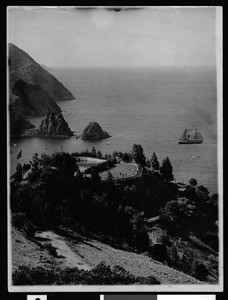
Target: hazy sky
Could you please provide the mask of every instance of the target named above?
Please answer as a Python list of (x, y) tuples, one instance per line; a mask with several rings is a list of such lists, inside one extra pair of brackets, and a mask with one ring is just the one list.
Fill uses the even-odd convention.
[(11, 7), (8, 11), (8, 40), (24, 50), (35, 59), (38, 63), (53, 67), (98, 66), (102, 67), (117, 66), (161, 66), (210, 65), (215, 65), (215, 27), (216, 11), (214, 7), (208, 8), (204, 7), (192, 8), (166, 8), (146, 7), (139, 9), (123, 10), (119, 12), (100, 8), (85, 10), (79, 9), (40, 7), (35, 8), (23, 7)]

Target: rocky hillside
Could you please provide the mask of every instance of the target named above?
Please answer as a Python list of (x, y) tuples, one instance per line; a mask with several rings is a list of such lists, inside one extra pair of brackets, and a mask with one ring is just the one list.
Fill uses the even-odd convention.
[(56, 78), (36, 62), (24, 51), (13, 44), (10, 43), (8, 56), (9, 72), (10, 101), (16, 109), (18, 113), (20, 113), (25, 116), (28, 115), (43, 115), (51, 111), (60, 110), (55, 101), (64, 100), (70, 100), (75, 98)]
[(15, 109), (11, 104), (9, 108), (10, 124), (10, 135), (16, 137), (22, 135), (25, 131), (29, 129), (33, 129), (35, 126), (25, 119), (21, 114), (17, 113), (16, 109)]
[[(73, 268), (77, 267), (80, 269), (88, 270), (93, 268), (102, 262), (108, 265), (113, 266), (117, 265), (122, 267), (133, 275), (138, 276), (153, 276), (162, 284), (201, 284), (201, 282), (190, 276), (169, 267), (155, 260), (144, 254), (138, 254), (114, 248), (108, 245), (93, 239), (66, 230), (65, 235), (63, 229), (61, 232), (55, 233), (51, 231), (45, 232), (37, 232), (33, 241), (28, 239), (19, 231), (12, 226), (12, 266), (13, 272), (18, 269), (19, 266), (29, 266), (30, 268), (43, 267), (47, 270), (55, 267), (66, 268)], [(56, 251), (52, 251), (54, 255), (50, 254), (50, 245), (56, 249)]]
[(19, 79), (14, 82), (14, 84), (11, 89), (10, 100), (11, 105), (13, 105), (17, 112), (24, 116), (30, 116), (45, 115), (47, 112), (55, 110), (60, 112), (61, 110), (58, 105), (54, 102), (41, 86), (31, 84), (20, 79)]
[(101, 127), (98, 123), (94, 122), (90, 122), (90, 124), (85, 128), (81, 137), (82, 139), (91, 140), (97, 140), (107, 138), (111, 136), (105, 131), (103, 131)]

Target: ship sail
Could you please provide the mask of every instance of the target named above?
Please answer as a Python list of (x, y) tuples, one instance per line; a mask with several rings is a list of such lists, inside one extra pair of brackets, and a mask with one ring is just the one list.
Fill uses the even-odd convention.
[(182, 140), (186, 140), (187, 138), (187, 129), (185, 127), (185, 130), (182, 136), (181, 137)]
[(195, 131), (194, 140), (197, 140), (198, 139), (198, 135), (197, 128)]

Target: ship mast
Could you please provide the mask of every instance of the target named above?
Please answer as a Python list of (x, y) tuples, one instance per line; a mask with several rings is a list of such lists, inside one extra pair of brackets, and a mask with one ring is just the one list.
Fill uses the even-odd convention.
[(187, 129), (185, 127), (185, 130), (182, 136), (182, 139), (185, 140), (187, 139)]
[(195, 131), (194, 139), (197, 140), (198, 138), (197, 128)]

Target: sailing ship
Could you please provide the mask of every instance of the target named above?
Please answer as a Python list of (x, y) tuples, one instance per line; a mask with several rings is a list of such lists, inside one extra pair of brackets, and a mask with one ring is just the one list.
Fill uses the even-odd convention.
[(203, 138), (199, 130), (193, 130), (185, 128), (184, 132), (180, 138), (179, 139), (179, 144), (198, 144), (203, 142)]

